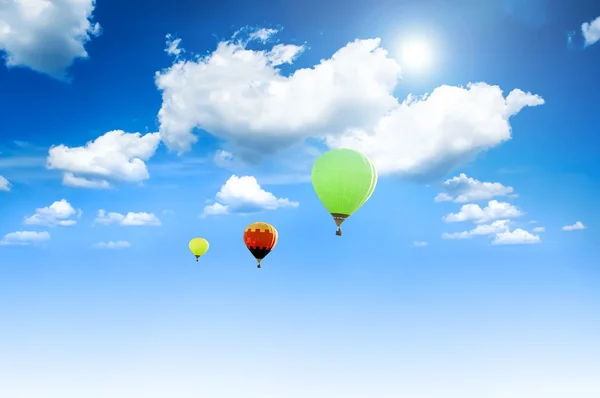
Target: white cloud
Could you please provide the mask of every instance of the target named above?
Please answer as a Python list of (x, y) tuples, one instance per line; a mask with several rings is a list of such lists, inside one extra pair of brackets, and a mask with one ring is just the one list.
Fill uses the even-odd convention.
[(263, 210), (273, 210), (284, 207), (297, 207), (299, 204), (286, 198), (278, 198), (273, 194), (262, 189), (254, 176), (245, 176), (239, 177), (233, 174), (216, 195), (217, 202), (211, 205), (205, 207), (203, 215), (220, 215), (232, 213), (248, 213)]
[(118, 249), (127, 248), (131, 247), (131, 243), (127, 241), (110, 241), (106, 242), (99, 242), (93, 245), (94, 248), (105, 249)]
[(11, 189), (11, 185), (9, 181), (4, 177), (0, 175), (0, 191), (2, 191), (9, 192)]
[(87, 42), (100, 33), (100, 25), (92, 22), (95, 0), (28, 0), (24, 1), (12, 0), (0, 1), (0, 50), (6, 53), (5, 59), (8, 67), (23, 66), (59, 79), (65, 79), (67, 75), (66, 71), (77, 58), (87, 58), (88, 54), (85, 48)]
[(413, 246), (416, 247), (424, 247), (428, 246), (428, 243), (424, 241), (413, 241)]
[(562, 230), (565, 231), (583, 230), (587, 228), (582, 222), (578, 221), (575, 224), (571, 225), (564, 226), (563, 225)]
[(104, 180), (98, 180), (88, 179), (81, 177), (74, 176), (72, 172), (66, 172), (63, 176), (63, 185), (67, 186), (83, 188), (98, 189), (106, 189), (111, 188), (111, 184)]
[(509, 230), (510, 220), (497, 220), (490, 224), (477, 225), (473, 230), (460, 232), (450, 233), (444, 233), (442, 236), (443, 239), (467, 239), (478, 236), (488, 236), (508, 231)]
[(6, 234), (0, 242), (0, 246), (26, 246), (46, 241), (50, 239), (50, 235), (47, 231), (42, 232), (28, 231), (19, 231)]
[(586, 22), (582, 24), (581, 29), (585, 42), (585, 46), (592, 45), (600, 40), (600, 16), (590, 22)]
[[(278, 32), (278, 30), (277, 29), (267, 28), (263, 28), (253, 31), (251, 31), (248, 37), (249, 40), (258, 40), (264, 43), (268, 41), (272, 36)], [(242, 29), (237, 32), (233, 35), (236, 36), (245, 29)]]
[(435, 202), (452, 201), (458, 203), (462, 203), (483, 200), (487, 200), (496, 197), (505, 196), (509, 195), (514, 196), (514, 189), (497, 182), (484, 182), (468, 177), (462, 172), (458, 177), (454, 177), (445, 181), (443, 185), (443, 191), (434, 198)]
[(519, 217), (523, 215), (521, 211), (509, 203), (505, 202), (499, 202), (495, 200), (491, 200), (486, 207), (482, 209), (478, 204), (467, 204), (462, 206), (459, 213), (452, 213), (442, 218), (444, 222), (450, 223), (470, 221), (477, 223), (483, 223), (494, 220), (501, 219), (509, 219)]
[(185, 50), (179, 47), (181, 40), (180, 38), (173, 38), (172, 34), (167, 34), (166, 37), (166, 45), (165, 52), (176, 57), (176, 58), (180, 56)]
[(536, 227), (532, 229), (532, 232), (537, 233), (541, 233), (546, 231), (545, 228), (546, 227)]
[(428, 179), (442, 176), (470, 159), (477, 153), (495, 146), (511, 138), (511, 127), (508, 119), (527, 106), (536, 106), (544, 103), (543, 99), (538, 96), (515, 89), (504, 99), (501, 88), (483, 83), (473, 83), (464, 87), (442, 86), (437, 88), (430, 94), (420, 98), (410, 97), (381, 119), (372, 131), (365, 129), (351, 131), (339, 136), (329, 136), (327, 141), (331, 147), (344, 147), (359, 150), (371, 158), (381, 174), (395, 173), (407, 176)]
[(151, 213), (141, 212), (136, 213), (134, 212), (129, 212), (125, 215), (120, 213), (112, 212), (107, 212), (102, 209), (100, 209), (94, 222), (100, 224), (106, 225), (113, 224), (118, 224), (122, 226), (159, 226), (162, 224), (155, 214)]
[[(145, 162), (154, 155), (160, 142), (160, 137), (158, 133), (151, 133), (143, 135), (139, 133), (126, 133), (120, 130), (114, 130), (106, 133), (93, 141), (87, 142), (85, 146), (75, 147), (69, 147), (61, 145), (51, 147), (47, 159), (47, 168), (65, 171), (63, 182), (67, 185), (86, 188), (107, 188), (111, 185), (104, 178), (108, 178), (132, 182), (139, 182), (150, 178)], [(96, 177), (91, 180), (86, 176)]]
[(518, 228), (511, 231), (510, 228), (511, 221), (506, 219), (504, 220), (497, 220), (490, 224), (480, 225), (470, 231), (466, 231), (454, 233), (445, 233), (442, 235), (443, 239), (468, 239), (480, 236), (493, 236), (494, 238), (491, 243), (495, 245), (506, 245), (531, 244), (540, 243), (541, 241), (540, 237), (522, 229)]
[(493, 245), (514, 245), (533, 244), (537, 244), (541, 242), (540, 237), (532, 234), (522, 229), (518, 228), (512, 231), (507, 231), (498, 233), (495, 238), (492, 242)]
[(69, 202), (64, 199), (54, 202), (49, 206), (36, 209), (35, 214), (24, 219), (24, 224), (29, 225), (60, 226), (72, 226), (76, 224), (76, 220), (73, 219), (78, 213)]
[(203, 216), (220, 215), (224, 215), (229, 214), (229, 206), (221, 204), (222, 203), (215, 202), (214, 204), (205, 206), (203, 213)]
[[(236, 154), (247, 160), (254, 160), (310, 137), (325, 139), (329, 147), (345, 147), (359, 149), (372, 158), (381, 174), (392, 173), (425, 177), (440, 176), (479, 153), (511, 138), (509, 118), (525, 107), (544, 104), (542, 97), (515, 89), (505, 98), (499, 87), (481, 83), (470, 84), (466, 87), (441, 86), (421, 98), (410, 96), (400, 103), (393, 95), (400, 76), (400, 66), (380, 45), (380, 38), (351, 42), (314, 67), (298, 69), (289, 76), (282, 75), (276, 65), (291, 62), (304, 50), (303, 46), (279, 44), (264, 50), (249, 50), (243, 40), (221, 42), (210, 55), (189, 60), (180, 60), (156, 75), (156, 85), (162, 93), (163, 102), (159, 113), (160, 133), (168, 148), (181, 152), (188, 150), (197, 140), (193, 129), (200, 128), (215, 136), (229, 140)], [(273, 34), (254, 33), (266, 40)]]

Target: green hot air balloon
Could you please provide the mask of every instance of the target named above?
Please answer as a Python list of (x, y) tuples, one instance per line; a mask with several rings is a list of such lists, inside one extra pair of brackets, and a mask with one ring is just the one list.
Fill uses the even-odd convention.
[(377, 182), (377, 172), (371, 161), (364, 155), (356, 151), (348, 149), (333, 149), (320, 156), (315, 162), (312, 169), (312, 184), (317, 195), (327, 210), (332, 216), (338, 228), (335, 235), (342, 236), (341, 225), (345, 219), (349, 217), (361, 207), (371, 197)]

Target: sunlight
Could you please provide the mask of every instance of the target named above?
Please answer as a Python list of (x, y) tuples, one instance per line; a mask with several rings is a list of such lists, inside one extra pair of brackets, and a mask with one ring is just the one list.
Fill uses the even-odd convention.
[(401, 65), (406, 68), (411, 69), (423, 69), (429, 66), (432, 57), (430, 45), (426, 40), (420, 39), (410, 39), (403, 43), (401, 47)]

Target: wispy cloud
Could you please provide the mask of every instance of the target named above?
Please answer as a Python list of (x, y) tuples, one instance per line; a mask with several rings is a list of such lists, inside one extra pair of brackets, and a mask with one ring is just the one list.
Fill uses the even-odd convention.
[(42, 156), (10, 156), (2, 155), (0, 158), (0, 169), (28, 168), (43, 167), (45, 166), (46, 158)]
[(128, 248), (131, 247), (131, 243), (127, 241), (110, 241), (106, 242), (99, 242), (95, 244), (91, 247), (101, 249), (111, 249), (111, 250)]
[(123, 226), (160, 226), (161, 222), (155, 214), (143, 212), (128, 212), (127, 214), (123, 214), (115, 212), (107, 212), (103, 209), (99, 209), (94, 223), (106, 225), (117, 224)]
[(44, 242), (50, 239), (50, 234), (46, 231), (41, 232), (31, 231), (17, 231), (10, 233), (6, 234), (0, 242), (0, 246), (27, 246)]

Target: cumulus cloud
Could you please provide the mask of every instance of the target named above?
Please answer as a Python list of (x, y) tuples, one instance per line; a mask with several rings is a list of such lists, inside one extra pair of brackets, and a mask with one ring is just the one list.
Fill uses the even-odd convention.
[(497, 182), (484, 182), (468, 177), (462, 172), (458, 177), (454, 177), (445, 181), (443, 185), (443, 191), (434, 198), (435, 202), (452, 201), (458, 203), (462, 203), (483, 200), (487, 200), (495, 197), (506, 196), (510, 195), (514, 196), (514, 189)]
[(424, 247), (428, 246), (428, 242), (422, 241), (413, 241), (413, 246), (416, 247)]
[[(359, 149), (372, 158), (381, 174), (394, 173), (417, 177), (441, 176), (473, 157), (476, 153), (493, 147), (511, 138), (510, 118), (525, 107), (540, 105), (545, 101), (539, 96), (515, 88), (505, 98), (500, 87), (481, 83), (470, 84), (465, 87), (442, 86), (421, 97), (410, 96), (401, 102), (393, 94), (400, 76), (400, 66), (380, 45), (380, 39), (354, 40), (314, 67), (298, 69), (287, 77), (277, 67), (283, 63), (292, 63), (304, 50), (303, 46), (279, 44), (262, 50), (251, 50), (246, 47), (247, 41), (235, 38), (218, 44), (217, 48), (209, 55), (188, 60), (178, 60), (171, 67), (156, 74), (156, 85), (162, 93), (162, 105), (159, 112), (160, 134), (168, 147), (179, 152), (188, 150), (197, 140), (193, 130), (200, 128), (231, 143), (235, 154), (247, 160), (255, 160), (311, 137), (324, 140), (329, 147), (345, 147)], [(266, 42), (275, 32), (255, 30), (244, 34)]]
[(493, 245), (516, 245), (533, 244), (537, 244), (541, 242), (540, 237), (522, 229), (518, 228), (517, 229), (510, 231), (501, 232), (496, 234), (496, 236), (492, 242)]
[(128, 212), (127, 214), (123, 214), (115, 212), (107, 212), (102, 209), (100, 209), (94, 222), (102, 225), (117, 224), (123, 226), (160, 226), (161, 222), (156, 215), (152, 213), (140, 212), (137, 213), (133, 212)]
[(584, 38), (585, 42), (585, 46), (592, 45), (600, 40), (600, 16), (591, 21), (583, 23), (581, 27), (582, 34)]
[(500, 88), (483, 83), (472, 83), (466, 87), (442, 86), (435, 89), (432, 93), (419, 98), (410, 96), (381, 119), (372, 131), (365, 129), (356, 129), (341, 135), (331, 135), (326, 139), (330, 147), (344, 147), (361, 151), (371, 158), (381, 174), (394, 173), (421, 179), (428, 179), (441, 177), (473, 157), (477, 153), (495, 146), (511, 138), (511, 129), (509, 118), (527, 106), (541, 105), (545, 102), (541, 97), (515, 89), (505, 99)]
[(0, 1), (0, 50), (5, 52), (6, 66), (11, 67), (26, 67), (59, 79), (65, 79), (67, 75), (66, 69), (71, 66), (75, 59), (89, 57), (84, 45), (100, 33), (100, 25), (93, 22), (93, 13), (95, 6), (95, 0), (29, 0), (25, 1), (9, 0)]
[(143, 135), (139, 133), (126, 133), (120, 130), (114, 130), (106, 133), (93, 141), (87, 142), (85, 146), (75, 147), (69, 147), (63, 144), (51, 147), (47, 159), (47, 168), (61, 170), (65, 172), (63, 183), (70, 186), (85, 188), (110, 188), (110, 184), (106, 179), (122, 180), (128, 182), (138, 182), (148, 179), (149, 175), (145, 161), (149, 160), (155, 153), (160, 142), (160, 135), (156, 133), (150, 133)]
[(443, 217), (443, 221), (450, 223), (471, 221), (469, 222), (482, 223), (499, 219), (509, 219), (522, 216), (523, 214), (519, 209), (507, 202), (499, 202), (495, 200), (491, 200), (485, 208), (481, 208), (478, 204), (469, 204), (463, 205), (458, 213), (452, 213)]
[(571, 225), (567, 225), (562, 227), (562, 230), (565, 231), (583, 230), (587, 228), (582, 222), (578, 221), (575, 224)]
[(9, 192), (11, 189), (11, 185), (9, 181), (4, 177), (0, 175), (0, 191), (2, 191)]
[[(74, 218), (78, 213), (69, 202), (64, 199), (54, 202), (49, 206), (36, 209), (35, 214), (24, 219), (24, 224), (29, 225), (60, 226), (72, 226), (76, 224), (76, 220)], [(79, 211), (79, 217), (81, 215), (81, 211)]]
[(131, 247), (131, 243), (127, 241), (110, 241), (106, 242), (99, 242), (93, 245), (94, 248), (103, 249), (120, 249), (127, 248)]
[(497, 220), (490, 224), (477, 225), (473, 230), (460, 232), (450, 233), (444, 233), (442, 236), (443, 239), (467, 239), (479, 236), (488, 236), (503, 232), (509, 231), (510, 220)]
[(458, 232), (454, 233), (444, 233), (442, 236), (443, 239), (468, 239), (476, 237), (481, 237), (485, 236), (494, 237), (491, 243), (495, 245), (507, 245), (530, 244), (540, 243), (541, 241), (540, 237), (522, 229), (518, 228), (510, 230), (511, 221), (506, 219), (504, 220), (497, 220), (490, 224), (480, 225), (469, 231)]
[(221, 215), (233, 213), (249, 213), (264, 210), (273, 210), (284, 207), (297, 207), (299, 204), (286, 198), (278, 198), (273, 194), (262, 189), (254, 176), (245, 176), (239, 177), (233, 174), (222, 187), (216, 195), (216, 203), (206, 206), (203, 213), (204, 216), (213, 215)]
[(30, 231), (19, 231), (6, 234), (0, 242), (0, 245), (5, 246), (28, 246), (34, 244), (40, 243), (46, 241), (50, 239), (50, 235), (47, 231), (42, 232)]

